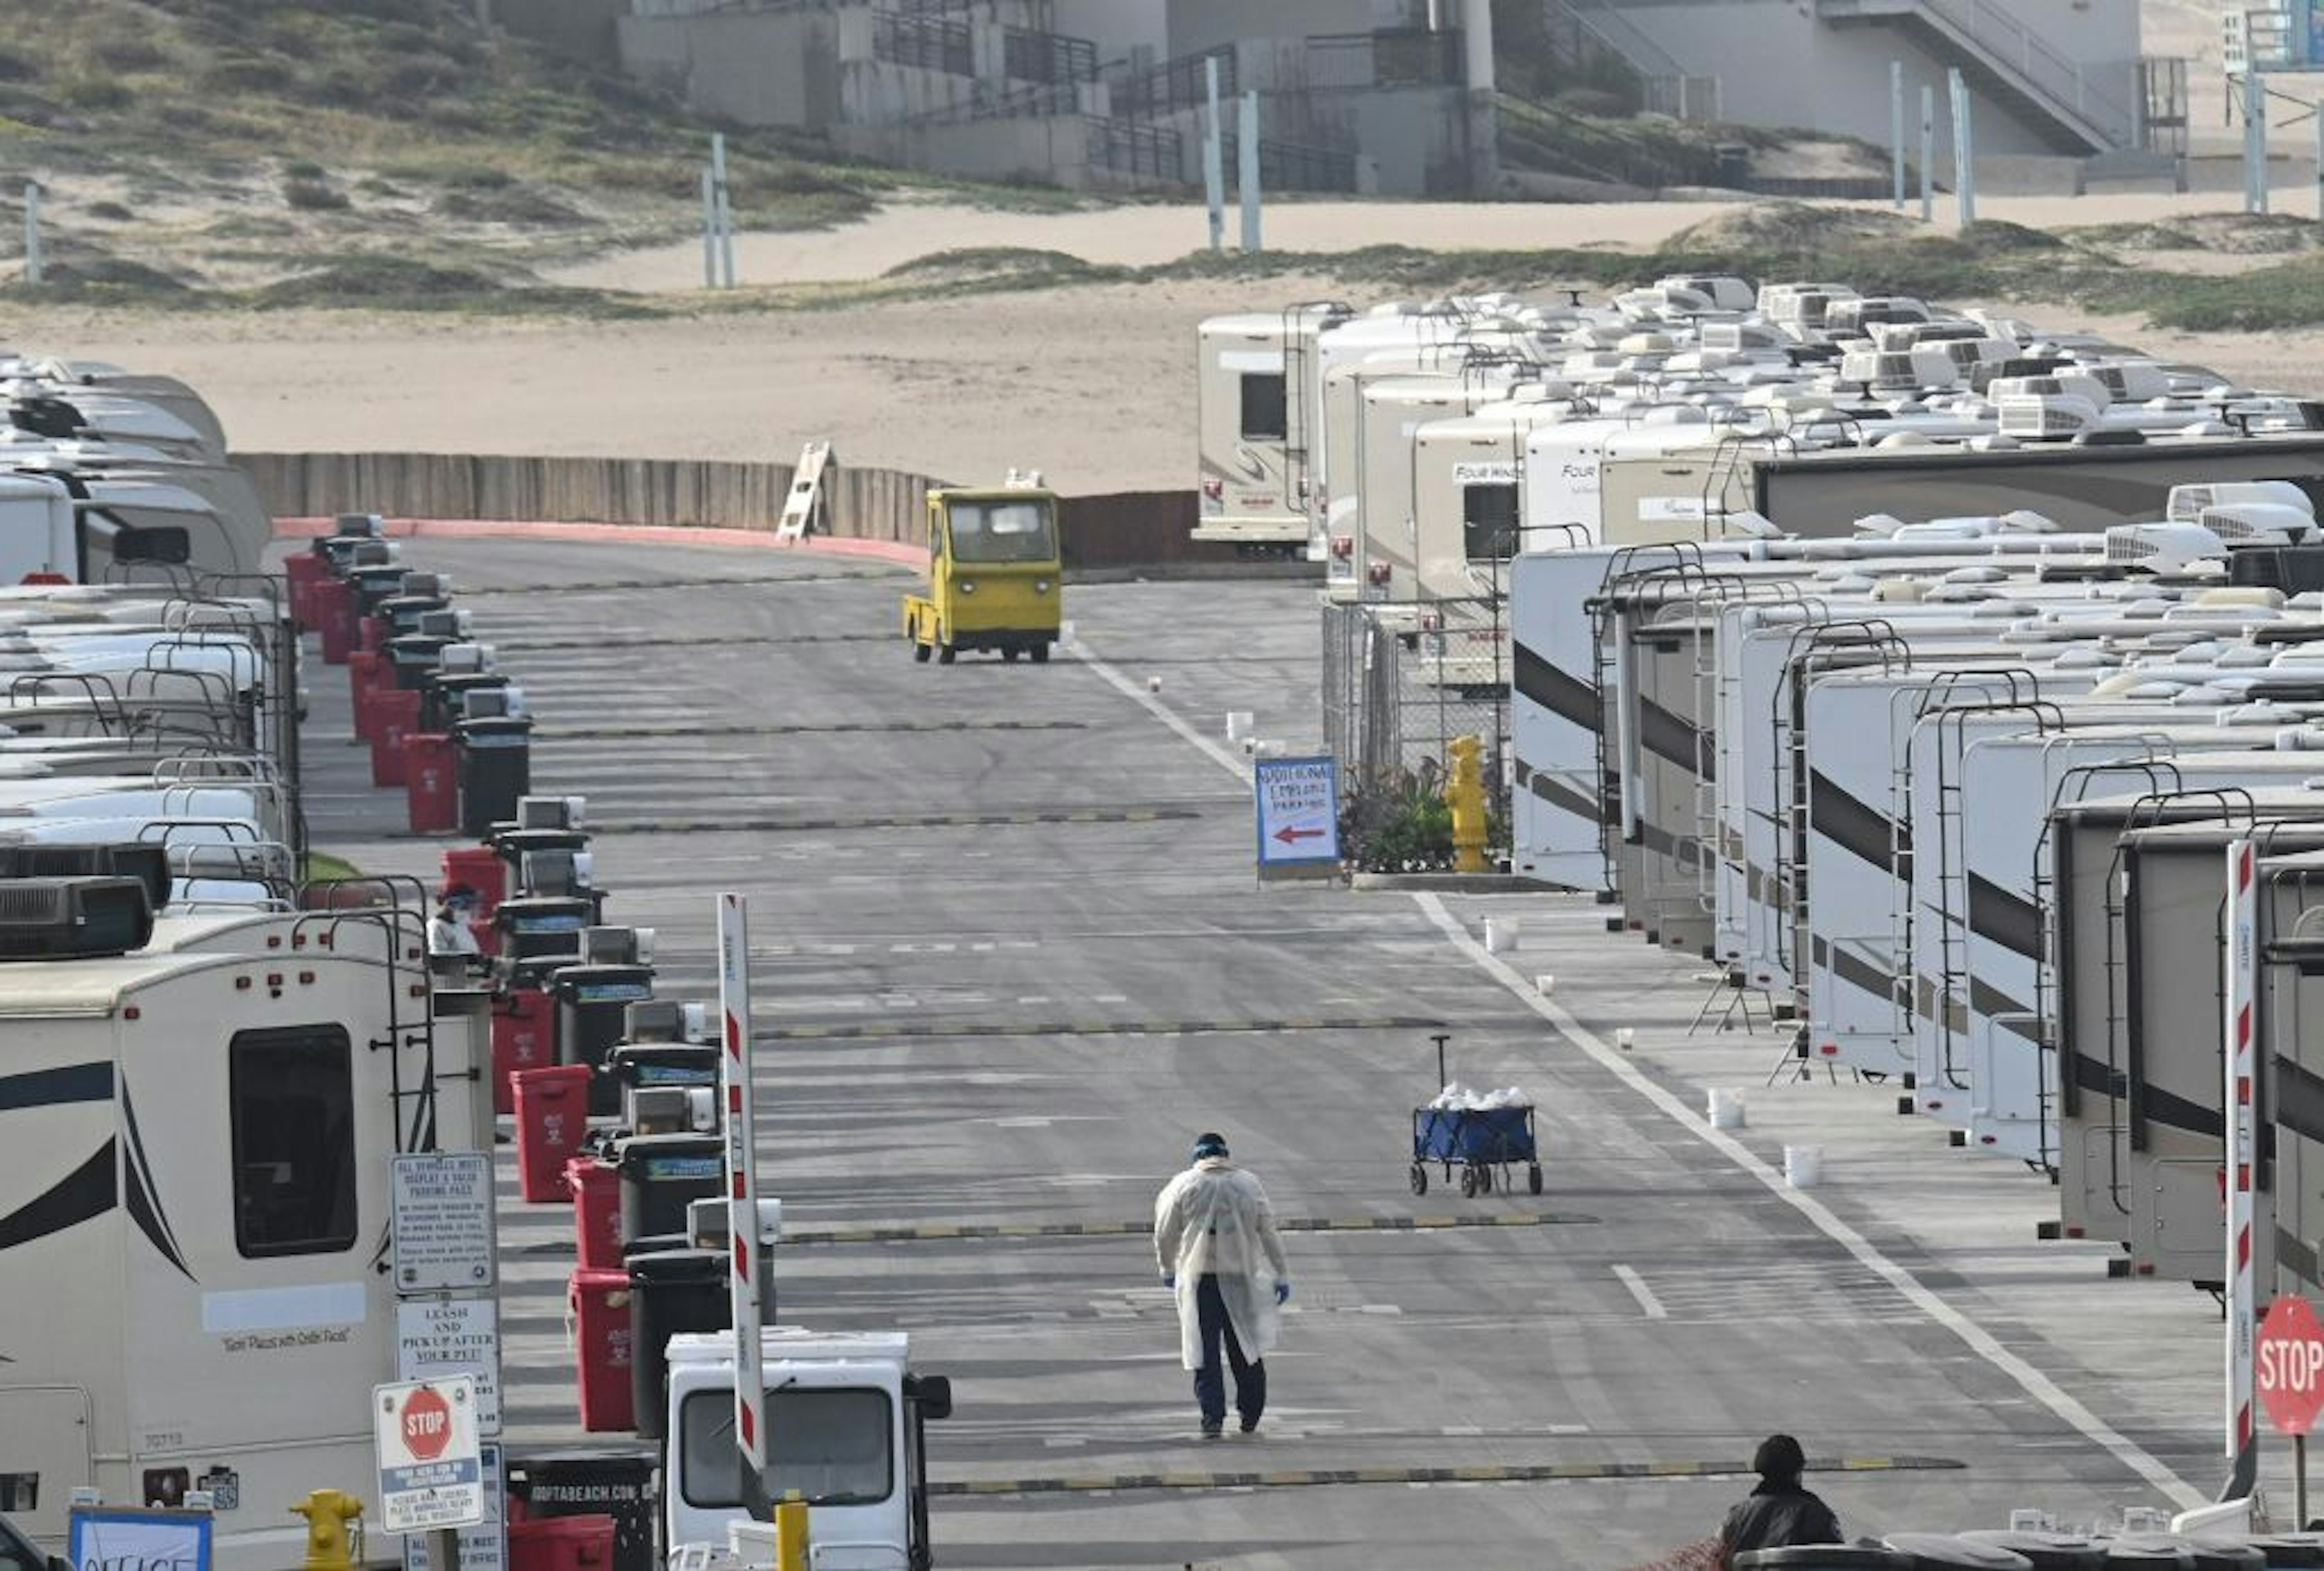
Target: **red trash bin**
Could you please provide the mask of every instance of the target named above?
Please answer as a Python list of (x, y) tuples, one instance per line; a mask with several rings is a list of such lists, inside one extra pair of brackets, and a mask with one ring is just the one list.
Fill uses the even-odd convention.
[[(373, 693), (371, 706), (374, 725), (370, 739), (373, 779), (375, 787), (407, 786), (408, 780), (406, 741), (417, 728), (421, 695), (416, 691), (391, 688)], [(359, 652), (355, 658), (364, 658)]]
[(521, 1198), (531, 1203), (570, 1201), (562, 1178), (567, 1161), (580, 1151), (587, 1132), (587, 1093), (593, 1071), (586, 1066), (550, 1066), (512, 1075), (516, 1151)]
[(635, 1428), (632, 1360), (633, 1346), (629, 1279), (626, 1271), (586, 1269), (576, 1269), (568, 1286), (568, 1308), (574, 1319), (578, 1404), (583, 1428), (589, 1431), (630, 1431)]
[(613, 1564), (617, 1531), (616, 1519), (604, 1513), (515, 1520), (508, 1524), (508, 1561), (510, 1571), (604, 1571)]
[(324, 557), (312, 551), (300, 551), (286, 558), (287, 602), (290, 617), (295, 625), (303, 630), (314, 626), (315, 617), (311, 598), (312, 587), (327, 576), (328, 563)]
[(404, 735), (402, 745), (410, 831), (415, 835), (447, 834), (456, 831), (460, 818), (455, 738), (444, 734), (414, 732)]
[(508, 991), (492, 1014), (492, 1048), (494, 1113), (509, 1113), (514, 1110), (512, 1077), (519, 1072), (556, 1065), (555, 1018), (555, 1003), (544, 989), (518, 988)]
[(356, 649), (385, 655), (391, 627), (386, 618), (375, 615), (360, 617), (356, 632)]
[(309, 593), (309, 602), (315, 613), (317, 630), (320, 637), (322, 659), (328, 664), (346, 664), (355, 642), (354, 587), (346, 579), (327, 578), (314, 585)]
[(470, 846), (447, 848), (441, 854), (445, 885), (466, 884), (475, 892), (479, 900), (475, 920), (481, 929), (490, 929), (492, 917), (506, 896), (507, 864), (493, 847), (488, 846)]
[(351, 653), (348, 661), (354, 734), (359, 741), (369, 743), (376, 734), (375, 703), (380, 688), (384, 657), (371, 652), (357, 650)]
[(577, 1156), (567, 1160), (564, 1178), (575, 1203), (577, 1262), (583, 1268), (612, 1270), (622, 1267), (622, 1244), (619, 1169), (592, 1156)]

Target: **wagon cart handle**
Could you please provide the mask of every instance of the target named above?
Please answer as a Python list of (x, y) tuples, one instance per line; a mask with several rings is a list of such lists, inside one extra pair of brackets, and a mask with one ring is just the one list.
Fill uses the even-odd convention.
[(1433, 1034), (1431, 1039), (1435, 1045), (1439, 1068), (1437, 1079), (1437, 1089), (1440, 1094), (1449, 1083), (1446, 1071), (1446, 1046), (1450, 1040), (1450, 1033), (1440, 1032)]

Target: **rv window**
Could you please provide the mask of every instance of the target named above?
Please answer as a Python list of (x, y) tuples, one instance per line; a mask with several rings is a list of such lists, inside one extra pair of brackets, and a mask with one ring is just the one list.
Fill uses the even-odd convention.
[[(771, 1391), (768, 1399), (767, 1428), (770, 1445), (766, 1481), (770, 1498), (779, 1500), (794, 1490), (811, 1506), (863, 1506), (885, 1501), (893, 1492), (893, 1412), (889, 1394), (875, 1387), (791, 1387)], [(738, 1507), (741, 1460), (733, 1437), (733, 1405), (730, 1391), (706, 1390), (687, 1396), (680, 1410), (684, 1457), (682, 1484), (686, 1502), (700, 1508)]]
[(246, 1258), (339, 1252), (353, 1247), (357, 1238), (355, 1119), (350, 1042), (346, 1031), (337, 1024), (242, 1030), (230, 1042), (229, 1061), (235, 1237), (240, 1253)]
[(1280, 441), (1287, 437), (1286, 383), (1284, 374), (1246, 374), (1241, 376), (1240, 436), (1246, 440)]
[(1463, 517), (1466, 556), (1471, 560), (1507, 560), (1517, 553), (1518, 521), (1517, 486), (1512, 482), (1467, 485), (1463, 490)]

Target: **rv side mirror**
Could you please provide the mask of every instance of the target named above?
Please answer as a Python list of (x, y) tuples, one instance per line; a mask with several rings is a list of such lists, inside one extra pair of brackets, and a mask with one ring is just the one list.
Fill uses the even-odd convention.
[(922, 1418), (932, 1422), (949, 1419), (953, 1410), (951, 1386), (948, 1377), (930, 1375), (907, 1375), (904, 1388), (907, 1399), (917, 1406)]
[(182, 566), (191, 560), (189, 531), (180, 526), (124, 528), (110, 541), (112, 556), (116, 562), (140, 561)]

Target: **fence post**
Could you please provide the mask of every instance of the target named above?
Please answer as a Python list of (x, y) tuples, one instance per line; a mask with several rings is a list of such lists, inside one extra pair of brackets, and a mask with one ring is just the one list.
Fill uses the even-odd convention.
[(44, 282), (44, 273), (40, 221), (42, 189), (37, 180), (28, 180), (23, 187), (24, 236), (25, 255), (23, 277), (26, 285), (38, 286)]
[(1241, 97), (1239, 122), (1238, 188), (1241, 208), (1241, 250), (1247, 254), (1257, 254), (1261, 249), (1261, 207), (1259, 117), (1259, 96), (1256, 90), (1249, 90)]
[(1895, 211), (1904, 211), (1906, 200), (1905, 116), (1906, 112), (1903, 61), (1891, 60), (1890, 74), (1891, 96), (1893, 203)]
[(1920, 182), (1921, 218), (1923, 223), (1933, 222), (1933, 171), (1935, 151), (1935, 118), (1933, 85), (1923, 83), (1921, 88), (1921, 152)]
[(1210, 249), (1214, 253), (1223, 250), (1224, 221), (1223, 129), (1221, 119), (1219, 61), (1214, 52), (1204, 59), (1208, 112), (1205, 119), (1203, 149), (1204, 186), (1208, 208)]

